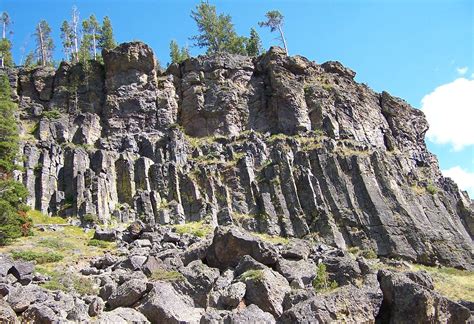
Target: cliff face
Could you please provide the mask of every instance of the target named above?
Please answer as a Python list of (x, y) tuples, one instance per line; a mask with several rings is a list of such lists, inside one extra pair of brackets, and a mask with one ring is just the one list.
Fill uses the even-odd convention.
[(424, 114), (385, 92), (379, 94), (353, 80), (355, 73), (335, 61), (319, 65), (300, 56), (288, 57), (277, 47), (257, 58), (225, 55), (193, 58), (179, 65), (171, 65), (165, 73), (158, 71), (152, 50), (144, 43), (127, 43), (104, 53), (104, 66), (92, 63), (86, 66), (62, 64), (58, 69), (10, 70), (9, 74), (15, 98), (19, 102), (23, 141), (24, 171), (19, 177), (31, 192), (28, 204), (44, 213), (84, 217), (92, 214), (105, 223), (114, 218), (124, 222), (139, 218), (149, 223), (172, 224), (203, 220), (215, 225), (236, 224), (248, 230), (283, 236), (310, 237), (343, 248), (351, 246), (374, 249), (379, 256), (400, 257), (428, 264), (438, 263), (471, 269), (473, 262), (472, 246), (473, 216), (469, 198), (450, 180), (442, 177), (435, 157), (425, 148), (424, 135), (428, 128)]

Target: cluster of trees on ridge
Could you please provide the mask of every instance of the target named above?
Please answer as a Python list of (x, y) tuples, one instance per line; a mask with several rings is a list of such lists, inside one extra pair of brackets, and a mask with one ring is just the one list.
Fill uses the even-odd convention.
[[(189, 38), (194, 42), (193, 46), (206, 49), (206, 54), (219, 53), (228, 53), (252, 56), (258, 56), (263, 52), (260, 36), (254, 27), (250, 29), (249, 37), (238, 35), (233, 25), (231, 16), (227, 14), (217, 14), (216, 8), (207, 1), (202, 1), (191, 13), (191, 18), (196, 22), (199, 34)], [(101, 25), (93, 13), (81, 22), (78, 9), (74, 5), (72, 9), (71, 20), (64, 20), (60, 28), (61, 45), (64, 56), (62, 60), (73, 63), (86, 63), (90, 60), (102, 61), (100, 53), (102, 49), (112, 49), (117, 45), (114, 37), (111, 19), (105, 15)], [(27, 54), (25, 58), (21, 60), (20, 64), (26, 67), (43, 66), (54, 66), (53, 53), (55, 46), (52, 35), (52, 29), (46, 20), (41, 20), (36, 26), (33, 35), (35, 42), (35, 49)], [(3, 12), (0, 18), (2, 26), (2, 38), (0, 42), (0, 67), (12, 67), (14, 64), (11, 53), (12, 43), (6, 36), (11, 27), (12, 22), (7, 12)], [(283, 32), (283, 16), (279, 11), (273, 10), (266, 13), (266, 20), (258, 23), (259, 27), (269, 27), (271, 32), (278, 32), (278, 38), (288, 54), (286, 41)], [(171, 63), (180, 63), (191, 56), (188, 47), (180, 47), (176, 41), (172, 40), (170, 44), (170, 57)]]
[[(19, 237), (31, 234), (32, 221), (27, 216), (28, 207), (25, 202), (29, 192), (22, 183), (15, 180), (14, 173), (22, 168), (17, 163), (19, 156), (19, 135), (17, 121), (15, 115), (16, 105), (11, 99), (11, 90), (8, 77), (5, 73), (0, 75), (0, 245), (4, 245)], [(252, 27), (249, 37), (240, 36), (236, 33), (230, 15), (224, 14), (216, 14), (216, 7), (203, 0), (191, 14), (197, 25), (199, 34), (190, 38), (195, 42), (194, 46), (207, 49), (206, 54), (219, 53), (227, 53), (256, 56), (262, 53), (262, 47), (260, 38), (256, 30)], [(81, 22), (77, 8), (73, 7), (71, 20), (63, 22), (60, 29), (64, 56), (63, 60), (73, 63), (86, 63), (90, 60), (102, 61), (102, 57), (97, 53), (103, 49), (113, 49), (116, 45), (110, 19), (106, 16), (100, 25), (94, 14)], [(22, 65), (26, 67), (54, 65), (53, 58), (53, 51), (55, 47), (51, 33), (51, 28), (46, 20), (41, 20), (36, 26), (34, 35), (36, 46), (34, 51), (28, 53)], [(10, 29), (12, 22), (7, 12), (3, 12), (0, 18), (2, 37), (0, 41), (0, 67), (13, 67), (14, 63), (11, 54), (12, 43), (6, 36), (12, 33)], [(266, 21), (259, 22), (260, 27), (269, 27), (272, 32), (278, 31), (280, 40), (286, 51), (287, 47), (282, 28), (283, 22), (283, 16), (277, 11), (271, 11), (266, 14)], [(189, 48), (180, 46), (173, 40), (170, 44), (170, 57), (172, 63), (179, 63), (190, 57)]]

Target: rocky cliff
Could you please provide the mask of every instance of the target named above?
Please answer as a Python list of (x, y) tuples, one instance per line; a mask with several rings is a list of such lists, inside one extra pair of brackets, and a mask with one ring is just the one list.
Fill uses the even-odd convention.
[(380, 94), (353, 80), (356, 73), (336, 62), (329, 62), (319, 65), (300, 56), (288, 57), (278, 47), (257, 58), (223, 55), (192, 58), (179, 65), (173, 64), (165, 72), (158, 70), (153, 52), (146, 44), (135, 42), (123, 44), (103, 54), (104, 64), (70, 65), (63, 62), (56, 71), (48, 68), (8, 70), (14, 98), (19, 103), (23, 142), (22, 147), (24, 172), (17, 175), (30, 191), (29, 205), (45, 213), (79, 217), (84, 221), (96, 218), (100, 222), (141, 220), (152, 225), (201, 221), (214, 225), (236, 224), (248, 230), (289, 237), (310, 238), (343, 249), (354, 246), (373, 250), (380, 256), (397, 257), (426, 264), (441, 264), (464, 268), (473, 268), (472, 238), (474, 227), (471, 200), (449, 179), (442, 177), (435, 156), (428, 152), (424, 140), (428, 125), (422, 112), (385, 92)]

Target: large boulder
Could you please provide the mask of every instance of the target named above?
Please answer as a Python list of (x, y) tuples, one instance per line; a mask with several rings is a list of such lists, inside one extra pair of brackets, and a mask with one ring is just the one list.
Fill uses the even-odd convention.
[(10, 324), (14, 324), (19, 323), (15, 312), (3, 298), (0, 298), (0, 321), (3, 323)]
[(120, 324), (139, 323), (141, 324), (150, 323), (144, 315), (137, 311), (131, 308), (124, 308), (120, 307), (108, 312), (101, 313), (92, 323), (99, 324)]
[(469, 309), (440, 295), (436, 292), (427, 288), (426, 285), (417, 283), (404, 274), (393, 272), (386, 270), (380, 270), (377, 275), (383, 295), (383, 303), (380, 315), (381, 320), (391, 323), (466, 323), (470, 317), (470, 313)]
[(117, 287), (117, 289), (112, 293), (107, 302), (107, 305), (112, 309), (120, 307), (128, 307), (134, 304), (147, 292), (148, 286), (147, 282), (143, 280), (137, 279), (133, 279), (128, 281)]
[(183, 283), (183, 287), (185, 292), (189, 295), (193, 297), (196, 303), (202, 307), (207, 307), (208, 299), (208, 295), (212, 288), (216, 280), (220, 276), (219, 270), (215, 268), (211, 268), (204, 264), (199, 259), (190, 263), (185, 267), (181, 269), (181, 272), (186, 279)]
[(245, 300), (249, 303), (257, 305), (264, 311), (271, 313), (276, 317), (280, 317), (283, 312), (283, 306), (282, 306), (285, 295), (291, 290), (287, 280), (280, 274), (270, 269), (264, 269), (262, 270), (250, 270), (242, 274), (241, 279), (246, 283), (246, 289)]
[(277, 253), (274, 248), (256, 237), (234, 226), (229, 227), (218, 227), (215, 229), (213, 241), (207, 252), (206, 259), (208, 263), (211, 267), (216, 267), (220, 269), (224, 269), (228, 267), (235, 267), (243, 256), (249, 255), (259, 262), (260, 262), (266, 265), (274, 265), (277, 260)]
[(375, 285), (370, 285), (362, 288), (358, 288), (352, 285), (348, 285), (328, 294), (314, 296), (297, 303), (285, 312), (281, 318), (282, 323), (345, 323), (375, 323), (376, 317), (382, 303), (382, 294), (379, 288)]
[(201, 317), (204, 312), (203, 308), (195, 308), (192, 299), (189, 297), (179, 293), (174, 289), (171, 283), (165, 282), (156, 282), (149, 294), (143, 299), (137, 309), (146, 316), (149, 321), (153, 323), (199, 323)]

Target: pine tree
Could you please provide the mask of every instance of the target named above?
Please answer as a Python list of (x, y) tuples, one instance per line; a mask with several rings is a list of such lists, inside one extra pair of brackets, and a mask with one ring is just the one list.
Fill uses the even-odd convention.
[(223, 14), (217, 15), (215, 6), (210, 5), (207, 1), (203, 1), (197, 6), (196, 11), (192, 10), (191, 17), (196, 21), (200, 34), (192, 37), (191, 39), (195, 41), (195, 46), (207, 48), (207, 54), (225, 52), (237, 54), (245, 54), (245, 46), (246, 38), (237, 35), (235, 31), (229, 15), (225, 15)]
[(114, 38), (112, 26), (109, 16), (105, 16), (102, 25), (100, 35), (98, 42), (98, 47), (101, 49), (105, 49), (109, 50), (114, 48), (116, 45)]
[(12, 48), (11, 42), (7, 39), (5, 38), (0, 40), (0, 67), (13, 67), (13, 61), (11, 51), (11, 46)]
[(10, 24), (12, 23), (10, 18), (7, 12), (3, 12), (0, 17), (0, 21), (2, 25), (2, 39), (6, 39), (7, 30)]
[(35, 61), (35, 56), (33, 52), (29, 52), (26, 56), (23, 66), (27, 68), (31, 68), (37, 65), (37, 61)]
[(67, 21), (63, 21), (61, 28), (61, 36), (63, 48), (63, 51), (65, 55), (65, 59), (66, 61), (70, 61), (72, 60), (73, 48), (73, 35), (72, 30), (68, 22)]
[(280, 12), (276, 10), (273, 10), (266, 13), (266, 15), (267, 21), (261, 22), (259, 22), (259, 26), (262, 27), (269, 27), (271, 32), (277, 31), (278, 29), (279, 35), (280, 33), (279, 39), (283, 45), (287, 55), (288, 55), (288, 50), (286, 40), (284, 36), (283, 29), (283, 23), (284, 17)]
[(190, 57), (189, 51), (187, 47), (182, 47), (180, 50), (179, 46), (176, 41), (172, 40), (170, 44), (170, 54), (171, 62), (174, 63), (178, 63), (178, 64), (182, 62)]
[(27, 207), (24, 203), (28, 193), (25, 187), (20, 183), (12, 179), (12, 171), (16, 168), (15, 161), (17, 157), (19, 149), (19, 139), (17, 123), (15, 116), (16, 105), (11, 100), (11, 90), (8, 78), (4, 73), (0, 77), (0, 245), (8, 244), (12, 239), (22, 236), (30, 234), (30, 230), (31, 224), (26, 216)]
[(43, 66), (52, 65), (52, 53), (54, 48), (54, 44), (51, 35), (51, 29), (49, 25), (46, 20), (42, 20), (37, 25), (35, 34), (37, 46), (36, 49), (36, 55), (40, 64)]
[(91, 15), (90, 17), (82, 22), (82, 28), (83, 36), (81, 46), (84, 46), (84, 50), (88, 50), (95, 61), (97, 58), (97, 53), (98, 41), (101, 35), (101, 28), (95, 16)]
[(79, 62), (79, 33), (78, 29), (79, 19), (79, 12), (76, 6), (73, 6), (72, 11), (72, 17), (70, 25), (71, 35), (72, 45), (73, 51), (72, 56), (72, 60), (75, 64)]
[(262, 46), (259, 34), (257, 32), (254, 28), (251, 28), (250, 32), (250, 36), (247, 42), (246, 47), (247, 55), (252, 56), (257, 56), (261, 54), (262, 50)]

